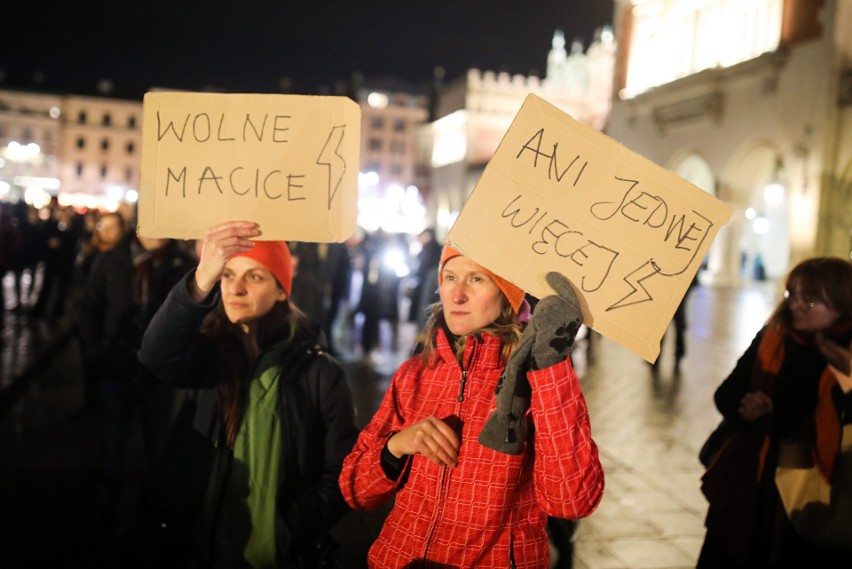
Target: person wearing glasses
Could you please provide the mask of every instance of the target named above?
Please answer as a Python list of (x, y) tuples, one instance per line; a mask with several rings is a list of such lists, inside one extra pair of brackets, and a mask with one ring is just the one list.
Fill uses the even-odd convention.
[(823, 257), (807, 259), (794, 267), (787, 278), (784, 297), (727, 378), (714, 393), (715, 405), (736, 433), (710, 462), (701, 487), (709, 502), (706, 537), (698, 560), (697, 568), (794, 567), (836, 567), (842, 550), (852, 547), (852, 543), (816, 543), (810, 535), (805, 538), (795, 510), (788, 514), (775, 479), (782, 453), (793, 440), (809, 455), (814, 470), (836, 489), (840, 480), (849, 480), (852, 472), (841, 472), (841, 440), (845, 425), (852, 423), (852, 269), (850, 262), (839, 258)]

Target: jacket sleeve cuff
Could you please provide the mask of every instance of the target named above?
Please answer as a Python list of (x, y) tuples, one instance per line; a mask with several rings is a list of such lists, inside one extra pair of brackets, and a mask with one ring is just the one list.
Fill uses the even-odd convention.
[(405, 455), (398, 458), (393, 455), (389, 450), (386, 442), (381, 452), (380, 459), (380, 465), (387, 478), (394, 481), (398, 481), (404, 469), (408, 459)]
[(193, 298), (190, 292), (190, 279), (194, 279), (195, 273), (195, 268), (186, 274), (182, 280), (179, 286), (174, 287), (172, 292), (175, 296), (175, 300), (182, 306), (187, 307), (196, 307), (206, 312), (214, 308), (218, 301), (219, 293), (219, 289), (218, 285), (214, 287), (204, 300), (200, 303), (196, 302)]

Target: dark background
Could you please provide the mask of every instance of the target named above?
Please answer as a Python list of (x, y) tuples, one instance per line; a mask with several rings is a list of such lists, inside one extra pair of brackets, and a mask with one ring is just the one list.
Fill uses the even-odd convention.
[(578, 37), (587, 48), (596, 28), (612, 23), (613, 0), (374, 0), (313, 1), (235, 0), (153, 0), (59, 3), (33, 0), (6, 6), (0, 38), (0, 88), (11, 86), (86, 93), (94, 90), (100, 80), (111, 80), (116, 92), (143, 94), (150, 87), (197, 90), (212, 89), (236, 92), (317, 92), (359, 72), (368, 78), (391, 77), (416, 86), (430, 83), (435, 67), (444, 67), (448, 82), (471, 68), (543, 76), (554, 30), (563, 29), (568, 43)]

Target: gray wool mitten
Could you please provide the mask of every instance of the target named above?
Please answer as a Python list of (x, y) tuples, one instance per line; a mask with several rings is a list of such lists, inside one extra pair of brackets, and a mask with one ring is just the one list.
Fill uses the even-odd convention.
[(583, 322), (583, 316), (578, 299), (568, 279), (560, 273), (550, 271), (546, 276), (547, 283), (558, 293), (540, 300), (530, 322), (535, 324), (536, 334), (532, 352), (533, 360), (529, 369), (544, 369), (562, 361), (569, 356), (577, 333)]
[(526, 377), (527, 371), (546, 368), (563, 360), (569, 355), (576, 334), (583, 321), (583, 315), (575, 293), (568, 279), (559, 273), (551, 272), (546, 275), (547, 283), (558, 293), (540, 300), (517, 346), (510, 357), (505, 370), (499, 381), (495, 392), (497, 408), (488, 419), (478, 439), (481, 444), (496, 451), (511, 455), (522, 454), (527, 429), (525, 415), (530, 405), (531, 388)]

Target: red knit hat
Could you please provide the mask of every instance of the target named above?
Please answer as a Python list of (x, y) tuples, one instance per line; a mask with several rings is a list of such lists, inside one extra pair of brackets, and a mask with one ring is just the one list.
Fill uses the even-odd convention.
[(233, 257), (248, 257), (262, 264), (277, 280), (281, 287), (289, 296), (291, 291), (293, 271), (291, 256), (287, 243), (284, 241), (253, 241), (254, 246), (251, 250), (233, 255)]
[[(482, 267), (484, 271), (503, 293), (507, 298), (515, 313), (517, 313), (524, 299), (525, 294), (523, 290), (510, 282), (498, 276), (484, 267)], [(439, 287), (443, 281), (442, 270), (447, 261), (462, 254), (448, 245), (445, 245), (439, 264), (438, 281)]]

